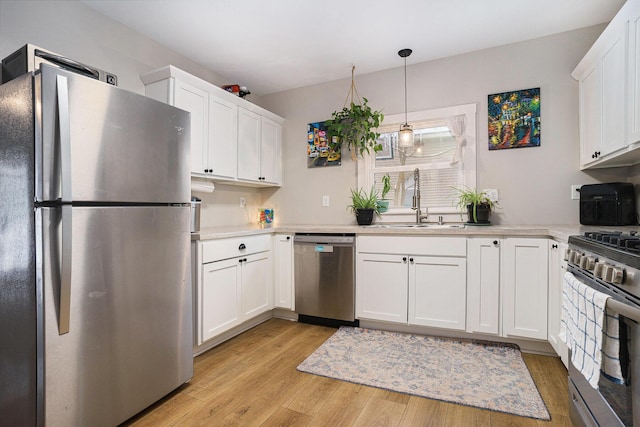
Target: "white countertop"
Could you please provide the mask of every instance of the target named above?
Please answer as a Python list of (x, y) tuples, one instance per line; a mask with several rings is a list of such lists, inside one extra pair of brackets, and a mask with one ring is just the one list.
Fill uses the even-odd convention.
[(248, 224), (243, 226), (225, 226), (201, 229), (199, 233), (192, 233), (191, 240), (208, 240), (259, 234), (288, 233), (344, 233), (362, 235), (374, 235), (463, 236), (528, 237), (549, 237), (559, 241), (566, 241), (570, 235), (582, 234), (586, 231), (609, 230), (616, 230), (625, 232), (636, 231), (640, 234), (640, 226), (633, 226), (615, 227), (572, 225), (503, 225), (475, 226), (467, 225), (463, 228), (384, 228), (367, 226), (347, 225), (324, 225), (320, 224), (310, 225), (277, 225), (270, 227), (262, 227), (257, 224)]

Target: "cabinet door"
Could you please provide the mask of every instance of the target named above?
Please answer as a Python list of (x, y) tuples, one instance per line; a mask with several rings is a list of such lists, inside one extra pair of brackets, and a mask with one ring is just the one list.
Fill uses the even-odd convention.
[(280, 184), (282, 180), (281, 175), (281, 156), (280, 152), (281, 142), (281, 125), (265, 117), (261, 117), (261, 175), (265, 182)]
[(238, 178), (246, 180), (261, 181), (262, 174), (260, 169), (261, 147), (260, 132), (261, 134), (261, 119), (259, 115), (241, 107), (238, 108)]
[(500, 331), (500, 240), (488, 238), (469, 238), (468, 243), (468, 251), (467, 264), (468, 274), (467, 297), (467, 332), (476, 332), (499, 335)]
[(626, 67), (626, 34), (625, 27), (621, 27), (611, 42), (601, 61), (602, 73), (601, 77), (602, 87), (602, 132), (601, 155), (610, 154), (626, 146), (625, 135), (625, 100), (627, 95), (625, 91)]
[(209, 106), (208, 93), (178, 80), (175, 80), (174, 97), (174, 105), (179, 108), (191, 113), (191, 172), (203, 174), (208, 167), (207, 164)]
[(581, 165), (585, 165), (598, 159), (593, 155), (600, 149), (601, 133), (601, 76), (598, 64), (594, 64), (585, 73), (579, 82), (579, 104), (580, 126), (580, 139)]
[(202, 266), (202, 298), (199, 302), (200, 306), (201, 337), (197, 344), (201, 344), (211, 338), (241, 323), (240, 305), (241, 301), (240, 272), (240, 264), (237, 258), (209, 263)]
[(408, 320), (409, 324), (460, 330), (465, 330), (466, 322), (466, 258), (443, 257), (409, 256), (409, 275)]
[(293, 247), (293, 235), (276, 235), (274, 238), (274, 273), (275, 307), (285, 309), (294, 310), (294, 280)]
[(242, 278), (242, 321), (247, 320), (255, 316), (273, 308), (273, 289), (271, 251), (268, 251), (241, 258)]
[(504, 291), (503, 312), (503, 335), (508, 336), (514, 336), (547, 340), (547, 322), (548, 246), (547, 239), (508, 238), (504, 240), (503, 257), (504, 268), (501, 283)]
[(628, 102), (627, 104), (628, 130), (627, 144), (632, 144), (640, 141), (640, 16), (636, 13), (629, 21), (629, 40), (628, 48), (629, 56), (628, 73)]
[(357, 257), (356, 290), (356, 316), (359, 318), (403, 323), (407, 322), (408, 271), (407, 264), (408, 256), (379, 254), (359, 253)]
[(210, 94), (209, 107), (209, 132), (207, 166), (211, 173), (220, 177), (235, 178), (237, 173), (237, 134), (238, 130), (237, 123), (238, 116), (237, 105), (216, 96)]
[(548, 320), (548, 340), (556, 352), (561, 358), (566, 367), (568, 367), (568, 349), (565, 343), (559, 337), (562, 306), (562, 292), (563, 276), (566, 269), (566, 261), (564, 261), (564, 255), (568, 247), (567, 243), (559, 243), (549, 239), (549, 271)]

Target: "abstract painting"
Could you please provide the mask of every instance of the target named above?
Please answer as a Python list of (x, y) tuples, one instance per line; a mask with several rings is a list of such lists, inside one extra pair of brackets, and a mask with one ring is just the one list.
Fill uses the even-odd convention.
[(489, 150), (496, 150), (510, 148), (535, 147), (540, 146), (541, 141), (540, 126), (540, 88), (527, 89), (488, 95), (488, 144)]

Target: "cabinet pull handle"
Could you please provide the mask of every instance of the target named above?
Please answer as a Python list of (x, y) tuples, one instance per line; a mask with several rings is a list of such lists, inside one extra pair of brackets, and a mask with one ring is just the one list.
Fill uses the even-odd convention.
[(239, 259), (238, 262), (241, 263), (243, 262), (243, 259)]
[(291, 237), (290, 236), (286, 236), (286, 240), (290, 240)]
[(243, 243), (241, 243), (238, 248), (239, 250), (243, 250), (246, 249), (246, 245)]
[(410, 257), (412, 258), (409, 258), (409, 260), (412, 264), (414, 262), (414, 258)]
[(558, 247), (558, 245), (556, 244), (552, 244), (552, 249), (557, 249)]
[(243, 262), (247, 262), (247, 258), (245, 258), (244, 257)]
[(493, 243), (494, 246), (497, 246), (499, 242), (496, 240), (494, 240)]
[(407, 260), (407, 257), (403, 257), (402, 260), (404, 262), (408, 261)]

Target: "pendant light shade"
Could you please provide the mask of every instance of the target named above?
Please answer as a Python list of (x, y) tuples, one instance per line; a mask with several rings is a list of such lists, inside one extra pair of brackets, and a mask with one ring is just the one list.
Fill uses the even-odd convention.
[(398, 143), (399, 147), (406, 148), (413, 146), (413, 132), (412, 127), (408, 124), (407, 117), (407, 90), (406, 67), (406, 58), (411, 55), (412, 51), (411, 49), (403, 49), (398, 52), (398, 55), (404, 59), (404, 85), (405, 107), (405, 123), (401, 127), (399, 133), (399, 141)]

